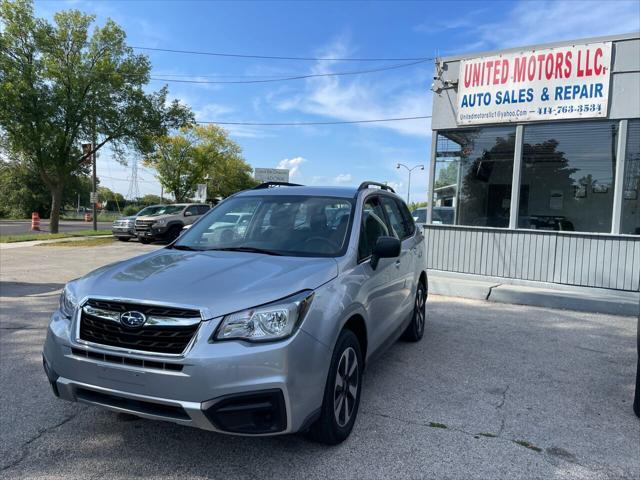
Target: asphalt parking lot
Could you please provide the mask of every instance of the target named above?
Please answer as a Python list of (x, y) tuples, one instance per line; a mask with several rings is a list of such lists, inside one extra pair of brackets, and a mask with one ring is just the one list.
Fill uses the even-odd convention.
[(0, 478), (150, 478), (431, 478), (452, 479), (539, 478), (611, 479), (640, 477), (640, 422), (631, 409), (635, 372), (636, 319), (432, 296), (428, 303), (428, 323), (424, 340), (417, 344), (398, 343), (367, 369), (359, 418), (350, 439), (336, 447), (319, 446), (298, 435), (272, 438), (230, 437), (166, 423), (132, 418), (89, 406), (61, 401), (53, 397), (41, 366), (41, 351), (49, 314), (56, 306), (62, 284), (98, 266), (159, 247), (134, 244), (116, 244), (98, 247), (28, 247), (0, 251), (0, 433)]

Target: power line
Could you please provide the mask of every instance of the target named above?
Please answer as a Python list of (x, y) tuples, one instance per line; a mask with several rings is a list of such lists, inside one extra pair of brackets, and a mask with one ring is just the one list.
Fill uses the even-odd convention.
[(356, 62), (379, 61), (421, 61), (432, 60), (429, 58), (422, 57), (404, 58), (340, 58), (318, 57), (304, 57), (282, 56), (257, 55), (249, 54), (237, 54), (218, 52), (213, 52), (186, 50), (170, 49), (149, 47), (133, 46), (132, 48), (139, 50), (172, 53), (223, 57), (246, 58), (280, 60), (322, 61), (352, 61)]
[(150, 76), (150, 80), (178, 83), (209, 84), (247, 84), (264, 83), (297, 80), (320, 77), (344, 76), (351, 75), (365, 74), (404, 68), (423, 63), (432, 59), (425, 59), (407, 63), (397, 64), (373, 69), (342, 72), (300, 75), (276, 78), (247, 80), (229, 80), (225, 81), (217, 80), (199, 80), (185, 79), (165, 78)]
[(413, 120), (426, 119), (431, 118), (431, 114), (427, 116), (401, 117), (377, 119), (345, 121), (333, 121), (297, 122), (270, 122), (266, 123), (254, 122), (235, 122), (213, 121), (196, 121), (196, 123), (203, 124), (233, 125), (246, 126), (294, 126), (317, 125), (330, 125), (353, 124), (387, 122)]

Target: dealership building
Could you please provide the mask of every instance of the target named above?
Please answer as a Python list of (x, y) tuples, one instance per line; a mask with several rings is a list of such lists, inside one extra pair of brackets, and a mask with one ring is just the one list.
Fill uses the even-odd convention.
[(428, 193), (430, 198), (426, 226), (428, 263), (432, 270), (518, 281), (533, 281), (631, 291), (640, 291), (640, 32), (443, 58), (436, 61), (433, 86), (432, 139)]

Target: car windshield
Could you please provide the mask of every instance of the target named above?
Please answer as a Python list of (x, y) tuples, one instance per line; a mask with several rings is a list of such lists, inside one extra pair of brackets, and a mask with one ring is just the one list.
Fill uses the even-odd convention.
[(168, 205), (166, 206), (161, 207), (156, 211), (150, 214), (153, 216), (156, 216), (163, 215), (180, 213), (184, 208), (184, 205)]
[(138, 212), (136, 216), (143, 216), (152, 215), (159, 210), (165, 207), (161, 206), (148, 206)]
[(346, 247), (348, 236), (348, 228), (352, 214), (353, 199), (307, 196), (264, 195), (260, 196), (234, 197), (223, 202), (183, 234), (175, 244), (173, 248), (203, 250), (234, 250), (277, 255), (300, 256), (338, 256)]

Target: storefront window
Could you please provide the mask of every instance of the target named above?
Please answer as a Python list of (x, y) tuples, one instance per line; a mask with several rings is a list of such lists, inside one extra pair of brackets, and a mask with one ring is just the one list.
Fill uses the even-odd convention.
[(454, 223), (458, 225), (508, 227), (510, 206), (515, 138), (515, 127), (492, 127), (438, 132), (436, 155), (436, 171), (434, 186), (433, 211), (432, 223)]
[(611, 228), (615, 171), (618, 122), (600, 121), (530, 125), (524, 127), (523, 156), (518, 227), (523, 228), (593, 232), (610, 232)]
[(622, 219), (621, 224), (621, 233), (640, 235), (640, 131), (640, 120), (637, 119), (628, 121), (625, 166), (625, 170), (623, 184)]

